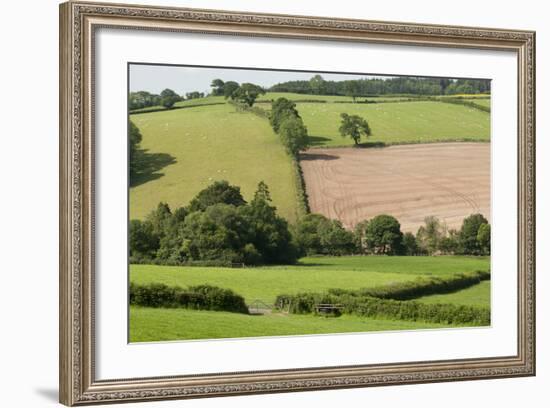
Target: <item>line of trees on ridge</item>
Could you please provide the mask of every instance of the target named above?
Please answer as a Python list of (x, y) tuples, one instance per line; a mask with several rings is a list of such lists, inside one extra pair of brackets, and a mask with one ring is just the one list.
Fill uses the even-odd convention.
[(189, 92), (184, 95), (179, 95), (171, 89), (168, 88), (163, 90), (160, 94), (155, 94), (145, 91), (130, 92), (128, 102), (129, 106), (129, 110), (134, 110), (157, 106), (162, 106), (165, 108), (169, 109), (173, 107), (175, 103), (182, 101), (203, 98), (205, 97), (205, 93), (196, 91)]
[(300, 80), (283, 82), (272, 86), (268, 91), (275, 92), (288, 92), (304, 94), (335, 95), (348, 96), (354, 99), (361, 96), (397, 94), (432, 95), (447, 95), (488, 93), (491, 89), (491, 80), (482, 80), (435, 78), (405, 77), (379, 78), (364, 78), (355, 80), (335, 81), (325, 80), (322, 76), (317, 74), (308, 80)]

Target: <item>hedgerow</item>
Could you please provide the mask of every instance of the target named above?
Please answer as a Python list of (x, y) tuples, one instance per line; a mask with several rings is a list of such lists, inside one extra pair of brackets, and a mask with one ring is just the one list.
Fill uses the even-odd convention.
[(185, 288), (157, 283), (142, 285), (130, 283), (130, 304), (135, 306), (174, 308), (183, 308), (199, 310), (209, 310), (234, 312), (248, 314), (248, 310), (243, 297), (230, 290), (208, 285), (192, 286)]
[(395, 283), (356, 290), (330, 289), (329, 293), (337, 295), (365, 296), (384, 299), (405, 300), (413, 299), (428, 295), (452, 293), (470, 287), (490, 278), (490, 271), (475, 271), (474, 272), (458, 274), (448, 277), (422, 277), (412, 281)]
[(414, 321), (420, 321), (453, 325), (472, 325), (485, 326), (490, 324), (490, 309), (482, 307), (447, 304), (426, 304), (414, 301), (402, 301), (376, 298), (367, 296), (337, 295), (326, 293), (302, 293), (295, 295), (282, 295), (278, 296), (275, 303), (277, 308), (287, 311), (292, 314), (304, 314), (315, 313), (315, 306), (321, 304), (334, 304), (341, 305), (340, 313), (370, 317)]
[(357, 290), (331, 289), (324, 293), (307, 292), (294, 295), (280, 295), (276, 298), (275, 305), (278, 309), (287, 311), (293, 314), (302, 314), (315, 313), (316, 305), (323, 304), (340, 305), (340, 312), (354, 315), (416, 321), (419, 320), (433, 323), (486, 325), (490, 324), (490, 308), (471, 306), (461, 306), (450, 304), (426, 304), (410, 300), (427, 295), (449, 293), (457, 291), (472, 286), (490, 278), (490, 272), (482, 271), (477, 271), (472, 273), (465, 273), (446, 278), (420, 278), (414, 281)]

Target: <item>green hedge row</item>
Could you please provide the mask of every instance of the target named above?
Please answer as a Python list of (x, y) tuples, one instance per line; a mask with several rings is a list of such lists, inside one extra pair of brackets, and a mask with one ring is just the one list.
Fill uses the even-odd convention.
[(490, 271), (476, 271), (467, 273), (458, 274), (447, 277), (422, 277), (412, 281), (395, 283), (356, 290), (330, 289), (328, 293), (338, 296), (343, 295), (360, 296), (364, 296), (384, 299), (405, 300), (413, 299), (429, 295), (450, 293), (467, 288), (480, 283), (481, 281), (490, 280)]
[(249, 112), (258, 116), (262, 118), (269, 118), (269, 112), (259, 107), (255, 106), (249, 107), (248, 105), (241, 103), (233, 101), (228, 102), (234, 106), (235, 106), (236, 110), (240, 112)]
[(208, 285), (191, 286), (187, 288), (183, 288), (176, 286), (168, 286), (164, 284), (155, 283), (144, 285), (139, 285), (131, 282), (130, 287), (130, 304), (132, 305), (149, 307), (184, 308), (199, 310), (209, 310), (234, 312), (248, 314), (248, 310), (243, 297), (230, 290)]
[(456, 104), (461, 105), (472, 108), (477, 109), (481, 111), (489, 113), (491, 112), (491, 108), (489, 107), (478, 104), (472, 101), (464, 100), (460, 98), (440, 98), (439, 101), (446, 103)]
[(229, 261), (219, 260), (207, 260), (185, 261), (186, 262), (178, 261), (172, 261), (169, 259), (162, 259), (154, 258), (143, 256), (129, 256), (129, 264), (159, 265), (178, 266), (188, 266), (211, 267), (233, 267), (236, 265)]
[(315, 313), (315, 307), (319, 304), (342, 305), (341, 313), (370, 317), (412, 321), (418, 321), (454, 325), (468, 325), (485, 326), (490, 325), (490, 308), (447, 304), (426, 304), (414, 301), (401, 301), (389, 299), (383, 299), (365, 296), (354, 296), (347, 294), (338, 296), (333, 294), (307, 293), (293, 295), (281, 295), (277, 297), (275, 305), (282, 310), (287, 310), (292, 314), (304, 314)]
[[(327, 103), (327, 100), (311, 99), (293, 99), (292, 102), (297, 103)], [(275, 100), (273, 99), (269, 100), (258, 100), (254, 102), (257, 104), (263, 104), (268, 103), (270, 104)]]
[(299, 162), (298, 158), (291, 156), (291, 158), (294, 176), (294, 181), (296, 186), (298, 207), (298, 219), (310, 213), (309, 201), (305, 186), (305, 181), (303, 176), (303, 172)]

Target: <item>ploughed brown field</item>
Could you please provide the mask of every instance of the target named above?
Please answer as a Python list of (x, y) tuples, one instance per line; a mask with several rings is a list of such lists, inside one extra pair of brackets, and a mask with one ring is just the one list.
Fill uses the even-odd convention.
[(348, 228), (353, 228), (358, 222), (382, 214), (392, 215), (398, 219), (404, 232), (416, 232), (427, 216), (435, 216), (446, 223), (449, 228), (459, 229), (464, 218), (474, 213), (480, 213), (490, 220), (490, 143), (435, 143), (431, 144), (403, 145), (378, 148), (349, 148), (311, 149), (301, 155), (301, 162), (311, 211), (340, 221)]

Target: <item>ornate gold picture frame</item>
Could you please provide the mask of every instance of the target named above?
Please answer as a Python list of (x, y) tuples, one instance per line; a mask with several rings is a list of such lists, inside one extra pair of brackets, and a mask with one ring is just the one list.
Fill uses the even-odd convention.
[[(462, 27), (280, 15), (256, 14), (222, 11), (76, 2), (66, 2), (60, 7), (60, 401), (67, 405), (205, 397), (449, 381), (528, 376), (535, 375), (535, 33), (530, 31)], [(165, 32), (227, 35), (241, 37), (258, 37), (439, 47), (513, 52), (517, 57), (517, 142), (518, 160), (517, 179), (518, 203), (517, 258), (517, 354), (479, 358), (345, 366), (185, 375), (164, 377), (147, 376), (135, 378), (96, 379), (95, 311), (95, 193), (96, 189), (95, 166), (95, 33), (100, 28)]]

